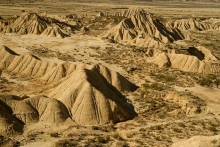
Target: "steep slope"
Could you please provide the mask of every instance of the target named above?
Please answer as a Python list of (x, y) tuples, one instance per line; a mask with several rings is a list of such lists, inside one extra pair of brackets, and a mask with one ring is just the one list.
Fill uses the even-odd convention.
[(65, 32), (67, 31), (65, 31), (67, 27), (72, 29), (71, 26), (68, 25), (62, 22), (59, 22), (58, 20), (43, 16), (41, 16), (35, 13), (27, 13), (25, 12), (12, 23), (0, 23), (0, 32), (7, 33), (14, 33), (22, 35), (29, 34), (39, 35), (41, 34), (44, 36), (57, 37), (64, 38), (62, 37), (68, 36)]
[(78, 69), (73, 72), (72, 75), (65, 79), (61, 84), (56, 87), (50, 92), (48, 96), (55, 98), (59, 100), (65, 104), (71, 113), (73, 118), (77, 123), (85, 125), (96, 125), (110, 123), (115, 123), (120, 121), (124, 121), (128, 119), (133, 117), (134, 113), (133, 109), (128, 108), (128, 104), (127, 104), (125, 99), (116, 88), (111, 85), (105, 78), (101, 76), (97, 72), (95, 68), (89, 70), (87, 69)]
[(198, 59), (203, 60), (208, 62), (209, 61), (218, 61), (217, 57), (214, 56), (210, 50), (202, 46), (197, 46), (199, 47), (194, 48), (196, 47), (190, 47), (188, 50), (190, 54), (196, 56)]
[(107, 67), (100, 65), (102, 64), (98, 64), (93, 66), (92, 66), (88, 68), (87, 68), (106, 80), (109, 84), (114, 86), (118, 91), (134, 91), (136, 88), (136, 86), (120, 74), (119, 73), (109, 69)]
[[(36, 57), (30, 54), (22, 55), (18, 55), (6, 47), (2, 47), (0, 51), (12, 58), (2, 58), (0, 62), (5, 65), (2, 69), (10, 74), (14, 74), (17, 76), (22, 76), (34, 78), (37, 82), (48, 84), (49, 89), (47, 93), (49, 98), (42, 97), (34, 98), (29, 98), (21, 101), (5, 100), (8, 105), (12, 107), (14, 113), (18, 118), (26, 123), (35, 123), (40, 121), (55, 122), (63, 122), (69, 114), (75, 122), (84, 125), (97, 125), (107, 123), (115, 123), (120, 121), (124, 121), (135, 116), (135, 112), (127, 102), (120, 92), (123, 91), (134, 91), (137, 87), (118, 73), (107, 68), (99, 64), (97, 65), (90, 65), (82, 64), (76, 65), (66, 62), (59, 64), (43, 61)], [(56, 99), (49, 99), (54, 98)]]
[(18, 74), (18, 75), (23, 77), (25, 76), (38, 78), (36, 77), (42, 77), (44, 75), (57, 65), (57, 64), (49, 62), (46, 62), (41, 60), (30, 54), (25, 54), (27, 55), (17, 56), (16, 56), (9, 66), (5, 70), (11, 73)]
[(18, 100), (15, 96), (8, 96), (4, 97), (0, 97), (0, 100), (4, 101), (8, 106), (10, 106), (15, 116), (26, 124), (37, 123), (37, 122), (52, 123), (60, 123), (65, 121), (69, 116), (68, 112), (65, 106), (60, 102), (55, 99), (48, 98), (40, 96), (30, 98), (22, 100)]
[(187, 31), (185, 30), (200, 31), (211, 30), (213, 29), (212, 25), (208, 23), (200, 22), (192, 18), (188, 19), (183, 19), (172, 21), (167, 23), (167, 26), (174, 28), (178, 28), (180, 30)]
[(145, 15), (147, 14), (143, 9), (139, 8), (131, 8), (129, 9), (128, 9), (122, 12), (120, 15), (125, 17), (129, 18), (138, 13)]
[(15, 32), (19, 34), (35, 34), (35, 35), (39, 34), (44, 30), (46, 29), (48, 20), (42, 17), (41, 17), (35, 13), (22, 13), (22, 14), (10, 27), (12, 28), (13, 32)]
[(19, 76), (25, 76), (29, 77), (38, 78), (48, 84), (51, 83), (58, 82), (63, 78), (68, 77), (77, 69), (92, 69), (98, 74), (107, 80), (109, 84), (113, 85), (114, 87), (120, 91), (130, 91), (134, 90), (135, 86), (120, 74), (105, 67), (101, 65), (92, 65), (80, 64), (76, 65), (66, 62), (60, 64), (49, 62), (43, 61), (40, 59), (30, 54), (20, 55), (18, 55), (14, 52), (8, 48), (4, 46), (3, 46), (1, 47), (0, 48), (0, 57), (3, 56), (0, 59), (0, 62), (2, 66), (2, 69), (12, 74), (16, 74)]
[(184, 37), (179, 30), (175, 29), (167, 28), (160, 22), (157, 20), (153, 20), (150, 14), (147, 13), (143, 10), (134, 10), (130, 9), (132, 10), (126, 10), (125, 15), (130, 17), (125, 19), (116, 26), (109, 30), (101, 34), (101, 37), (105, 38), (109, 38), (118, 41), (126, 41), (126, 42), (147, 47), (151, 46), (152, 47), (159, 47), (164, 43), (172, 42), (179, 39), (183, 39)]
[(48, 27), (43, 31), (41, 35), (43, 36), (56, 37), (63, 38), (69, 35), (63, 33), (61, 29), (57, 26), (50, 26)]
[[(197, 51), (201, 50), (200, 54), (194, 52), (189, 50), (192, 54), (192, 55), (179, 54), (173, 53), (168, 53), (160, 52), (156, 54), (155, 54), (151, 57), (147, 58), (147, 62), (155, 63), (156, 64), (160, 67), (162, 67), (166, 65), (169, 67), (175, 68), (188, 72), (194, 72), (210, 74), (215, 73), (220, 73), (220, 63), (218, 59), (214, 56), (213, 56), (209, 50), (204, 48), (205, 47), (198, 47)], [(202, 59), (201, 56), (198, 55), (202, 55)]]
[(8, 48), (9, 47), (4, 46), (0, 46), (0, 69), (5, 69), (7, 66), (8, 68), (8, 66), (13, 60), (17, 54), (13, 51)]
[[(7, 135), (11, 135), (15, 132), (21, 132), (23, 131), (24, 123), (18, 119), (13, 115), (13, 112), (11, 108), (0, 99), (0, 125), (1, 123), (0, 128), (0, 135), (7, 136)], [(2, 98), (2, 95), (0, 95), (0, 98)]]
[(212, 24), (215, 30), (216, 30), (220, 31), (220, 20), (217, 20), (219, 21)]
[(213, 29), (219, 31), (220, 29), (220, 19), (218, 18), (209, 18), (211, 19), (207, 19), (203, 21), (204, 23), (211, 24)]

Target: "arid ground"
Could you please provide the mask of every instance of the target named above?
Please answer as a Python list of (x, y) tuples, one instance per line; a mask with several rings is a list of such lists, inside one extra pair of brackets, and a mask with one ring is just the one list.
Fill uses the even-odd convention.
[(189, 1), (107, 1), (60, 1), (56, 0), (46, 1), (17, 1), (8, 0), (0, 2), (0, 146), (12, 147), (71, 147), (75, 146), (96, 147), (108, 146), (123, 147), (159, 147), (163, 146), (184, 147), (220, 147), (220, 141), (220, 8), (220, 1), (193, 2)]

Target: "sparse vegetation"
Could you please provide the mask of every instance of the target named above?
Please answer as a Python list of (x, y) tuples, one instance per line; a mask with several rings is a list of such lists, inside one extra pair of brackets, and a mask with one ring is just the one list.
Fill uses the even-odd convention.
[[(150, 2), (126, 1), (126, 7), (124, 7), (125, 2), (119, 1), (102, 1), (101, 5), (91, 2), (89, 3), (82, 1), (83, 5), (77, 2), (59, 3), (55, 1), (42, 5), (39, 1), (30, 5), (29, 1), (21, 2), (11, 1), (0, 6), (4, 10), (0, 19), (0, 45), (5, 45), (12, 48), (0, 48), (0, 110), (0, 125), (6, 128), (6, 135), (0, 138), (0, 146), (27, 146), (39, 141), (43, 147), (47, 143), (54, 141), (56, 147), (66, 147), (79, 146), (92, 147), (113, 146), (122, 147), (135, 146), (139, 147), (146, 146), (172, 146), (174, 140), (186, 140), (194, 136), (201, 136), (211, 137), (220, 133), (220, 123), (218, 111), (219, 101), (220, 76), (218, 67), (220, 54), (219, 31), (207, 30), (208, 24), (217, 25), (220, 17), (210, 19), (209, 16), (217, 15), (216, 10), (211, 8), (219, 8), (220, 4), (207, 2), (203, 3), (190, 2), (164, 3)], [(52, 12), (60, 15), (42, 14), (42, 15), (31, 13), (23, 24), (13, 27), (24, 20), (13, 22), (25, 15), (29, 10), (41, 12)], [(127, 5), (143, 5), (143, 9), (150, 10), (147, 12), (136, 9), (131, 13)], [(197, 48), (197, 46), (206, 46), (208, 54), (198, 49), (189, 52), (190, 47)], [(22, 16), (5, 19), (15, 13), (19, 10), (23, 12)], [(209, 140), (214, 147), (220, 145), (219, 139)], [(42, 34), (45, 28), (51, 26), (46, 37)], [(151, 3), (151, 8), (144, 7), (145, 3)], [(124, 16), (135, 14), (131, 19)], [(197, 11), (187, 8), (198, 7)], [(83, 32), (83, 28), (87, 28), (88, 33)], [(7, 7), (14, 10), (8, 13)], [(208, 13), (207, 6), (212, 6)], [(190, 20), (196, 22), (193, 26)], [(129, 11), (124, 14), (121, 10)], [(55, 37), (59, 35), (65, 39)], [(184, 28), (189, 31), (185, 34)], [(179, 25), (174, 26), (174, 22)], [(105, 32), (107, 36), (102, 36)]]
[(55, 147), (72, 147), (77, 146), (78, 143), (76, 141), (66, 140), (61, 140), (57, 142), (56, 143)]
[(166, 90), (167, 87), (165, 85), (154, 82), (155, 83), (149, 84), (147, 83), (143, 84), (143, 87), (146, 89), (151, 89), (155, 90), (160, 91)]

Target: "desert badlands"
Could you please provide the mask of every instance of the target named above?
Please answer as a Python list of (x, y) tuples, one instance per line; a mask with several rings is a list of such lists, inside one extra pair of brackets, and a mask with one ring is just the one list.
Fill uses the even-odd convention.
[(79, 0), (75, 1), (67, 0), (1, 0), (0, 5), (0, 147), (93, 147), (163, 147), (167, 146), (178, 147), (220, 147), (220, 141), (220, 1), (176, 1), (172, 0), (168, 1), (157, 0), (147, 1), (113, 1), (107, 0), (101, 1)]

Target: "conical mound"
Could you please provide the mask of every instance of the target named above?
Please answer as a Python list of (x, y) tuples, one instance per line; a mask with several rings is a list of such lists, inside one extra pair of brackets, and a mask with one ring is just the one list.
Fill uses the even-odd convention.
[(88, 69), (77, 69), (64, 81), (50, 92), (48, 96), (55, 98), (59, 100), (65, 104), (70, 111), (72, 115), (72, 119), (77, 123), (84, 125), (97, 125), (109, 123), (115, 123), (120, 121), (124, 121), (128, 119), (133, 117), (135, 111), (128, 109), (128, 105), (123, 97), (120, 93), (115, 87), (110, 84), (112, 81), (109, 76), (109, 81), (102, 76), (99, 75), (101, 74), (94, 68), (90, 70)]
[(41, 35), (44, 36), (54, 37), (63, 38), (66, 36), (69, 36), (65, 34), (64, 34), (60, 28), (58, 27), (60, 26), (55, 26), (51, 27), (47, 27), (43, 32)]
[(23, 13), (11, 26), (12, 29), (15, 30), (16, 33), (21, 34), (33, 34), (37, 35), (42, 33), (44, 29), (45, 30), (47, 28), (48, 20), (45, 19), (47, 18), (41, 17), (35, 13)]
[(127, 10), (126, 10), (121, 13), (121, 16), (128, 17), (126, 18), (131, 18), (133, 16), (137, 14), (143, 15), (147, 15), (147, 12), (140, 8), (131, 8)]
[(184, 37), (179, 30), (172, 29), (170, 28), (166, 28), (162, 23), (157, 20), (153, 20), (150, 14), (144, 12), (144, 10), (139, 10), (135, 11), (137, 10), (133, 11), (132, 9), (131, 12), (126, 12), (126, 14), (132, 14), (130, 17), (125, 19), (116, 26), (100, 35), (104, 38), (109, 38), (118, 41), (126, 41), (126, 42), (147, 47), (147, 46), (158, 47), (159, 49), (161, 43), (165, 43), (172, 42), (179, 39), (183, 39)]
[[(30, 54), (22, 55), (11, 54), (13, 59), (4, 69), (10, 74), (12, 73), (18, 76), (33, 77), (37, 82), (42, 81), (46, 84), (50, 84), (48, 95), (49, 98), (30, 98), (20, 101), (10, 101), (6, 102), (12, 107), (13, 111), (19, 119), (26, 123), (35, 123), (40, 121), (57, 122), (63, 122), (69, 114), (75, 122), (84, 125), (97, 125), (107, 123), (114, 123), (132, 118), (135, 114), (134, 110), (130, 108), (130, 107), (120, 92), (123, 91), (134, 91), (137, 87), (118, 73), (107, 68), (101, 65), (92, 65), (80, 64), (76, 65), (66, 62), (59, 65), (51, 62), (45, 62)], [(49, 99), (54, 98), (56, 99)]]
[(7, 23), (7, 26), (5, 23), (1, 25), (1, 29), (0, 31), (6, 33), (16, 33), (21, 35), (30, 34), (38, 35), (42, 34), (44, 36), (54, 37), (58, 37), (63, 38), (67, 36), (69, 36), (64, 33), (60, 27), (60, 26), (64, 25), (66, 28), (67, 27), (69, 26), (64, 24), (60, 22), (57, 20), (47, 17), (38, 15), (39, 14), (33, 13), (21, 13), (23, 14), (12, 23)]
[(212, 25), (208, 23), (200, 22), (192, 18), (188, 19), (184, 19), (176, 20), (172, 22), (168, 22), (167, 25), (168, 26), (172, 27), (173, 28), (178, 28), (180, 30), (187, 31), (185, 30), (198, 31), (212, 30), (213, 29)]
[(13, 98), (13, 96), (5, 98), (0, 98), (1, 99), (10, 106), (15, 116), (26, 124), (37, 123), (37, 122), (52, 123), (60, 123), (65, 121), (69, 116), (68, 110), (66, 108), (63, 104), (55, 99), (48, 98), (39, 96), (38, 97), (34, 97), (22, 100), (17, 100)]

